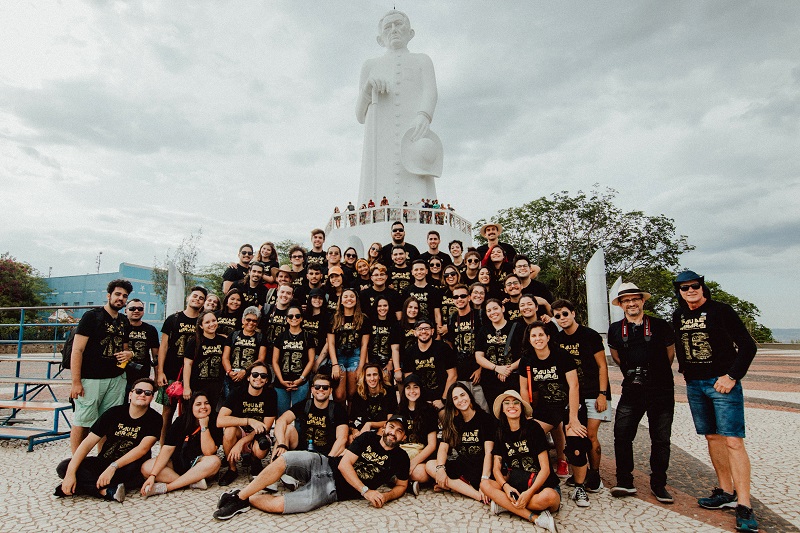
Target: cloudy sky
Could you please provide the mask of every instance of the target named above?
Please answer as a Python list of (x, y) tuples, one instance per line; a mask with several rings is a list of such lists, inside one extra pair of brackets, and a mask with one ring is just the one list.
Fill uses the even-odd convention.
[[(240, 242), (291, 239), (307, 242), (309, 228), (326, 224), (333, 208), (357, 197), (363, 127), (356, 122), (354, 108), (360, 67), (364, 59), (383, 53), (375, 41), (378, 20), (394, 3), (377, 1), (279, 2), (4, 2), (0, 12), (0, 182), (3, 200), (0, 212), (0, 248), (54, 276), (94, 272), (96, 255), (102, 250), (102, 271), (113, 271), (121, 261), (148, 264), (202, 226), (200, 263), (232, 259)], [(722, 283), (723, 288), (757, 304), (770, 327), (800, 327), (798, 271), (800, 252), (800, 4), (793, 2), (459, 2), (399, 2), (417, 32), (409, 47), (433, 57), (440, 96), (432, 126), (445, 146), (444, 173), (438, 184), (438, 195), (471, 221), (556, 191), (588, 190), (595, 183), (616, 188), (620, 207), (671, 216), (696, 249), (682, 263)]]

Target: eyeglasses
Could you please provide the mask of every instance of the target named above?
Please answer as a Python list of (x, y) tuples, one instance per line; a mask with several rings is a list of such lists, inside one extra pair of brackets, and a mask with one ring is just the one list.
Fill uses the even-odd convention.
[(448, 272), (444, 274), (444, 277), (456, 277), (457, 275), (457, 273), (455, 272)]
[(347, 254), (346, 252), (345, 257), (350, 258), (356, 258), (357, 256), (356, 254), (348, 253)]
[(415, 329), (418, 331), (428, 331), (432, 329), (430, 326), (420, 326)]
[(243, 321), (243, 322), (248, 323), (257, 323), (258, 321), (257, 319), (247, 318), (246, 317)]
[(522, 403), (518, 400), (503, 400), (502, 403), (503, 406), (518, 406)]
[(240, 254), (246, 256), (251, 256), (255, 253), (252, 251), (241, 251)]
[(513, 286), (519, 286), (521, 282), (517, 281), (506, 281), (504, 285), (508, 287)]
[(314, 390), (327, 391), (331, 388), (330, 385), (320, 385), (314, 384), (313, 387)]
[(554, 313), (553, 317), (557, 319), (569, 317), (569, 312), (565, 311), (561, 313)]
[(137, 388), (136, 387), (133, 391), (135, 395), (145, 395), (143, 396), (149, 397), (153, 396), (155, 392), (153, 390), (149, 390)]
[(302, 315), (300, 314), (287, 314), (287, 319), (298, 319), (302, 318)]
[(266, 380), (269, 376), (270, 375), (266, 372), (260, 372), (252, 371), (251, 373), (251, 377), (253, 377), (257, 379), (264, 379)]
[(478, 259), (467, 259), (466, 262), (469, 263), (476, 264), (480, 262)]
[(380, 249), (375, 247), (374, 247), (369, 250), (375, 252), (380, 252)]
[(638, 297), (634, 298), (629, 298), (624, 300), (620, 300), (620, 303), (624, 305), (625, 304), (631, 303), (633, 302), (642, 301), (642, 299), (641, 297)]
[(694, 283), (683, 285), (680, 286), (680, 291), (682, 292), (686, 292), (691, 289), (696, 290), (700, 289), (702, 285), (702, 284), (698, 282), (694, 282)]
[(456, 295), (453, 295), (453, 299), (456, 300), (465, 299), (469, 298), (469, 295), (467, 294), (460, 294)]
[(128, 310), (132, 312), (142, 312), (144, 311), (144, 307), (140, 307), (136, 306), (138, 307), (129, 307)]

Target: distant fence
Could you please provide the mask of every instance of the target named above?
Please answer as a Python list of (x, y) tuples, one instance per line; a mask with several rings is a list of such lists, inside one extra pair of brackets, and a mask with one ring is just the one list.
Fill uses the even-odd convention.
[(330, 218), (325, 228), (326, 234), (336, 229), (360, 226), (377, 223), (399, 221), (406, 223), (445, 226), (449, 226), (466, 235), (472, 236), (472, 227), (471, 223), (451, 210), (443, 209), (422, 208), (410, 206), (379, 206), (371, 208), (359, 209), (351, 211), (346, 210), (340, 213), (334, 213)]

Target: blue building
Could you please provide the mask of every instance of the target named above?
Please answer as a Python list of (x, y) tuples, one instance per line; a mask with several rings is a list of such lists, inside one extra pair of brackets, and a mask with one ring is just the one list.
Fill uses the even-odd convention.
[[(165, 307), (155, 292), (152, 277), (153, 268), (144, 266), (125, 263), (121, 263), (118, 272), (55, 277), (45, 279), (51, 289), (50, 293), (44, 295), (48, 305), (60, 305), (67, 306), (90, 305), (100, 306), (106, 304), (107, 286), (110, 281), (120, 278), (130, 281), (133, 286), (133, 292), (129, 295), (129, 299), (136, 298), (144, 302), (145, 312), (143, 320), (156, 325), (164, 320)], [(81, 316), (85, 310), (77, 310), (74, 314), (77, 318)]]

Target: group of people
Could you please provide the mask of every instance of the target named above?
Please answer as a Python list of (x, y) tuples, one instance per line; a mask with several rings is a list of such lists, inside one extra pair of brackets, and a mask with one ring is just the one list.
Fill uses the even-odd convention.
[[(612, 420), (607, 361), (602, 336), (577, 321), (574, 303), (556, 298), (537, 278), (539, 267), (500, 238), (502, 225), (490, 222), (479, 230), (487, 243), (475, 249), (453, 240), (443, 252), (437, 231), (428, 232), (425, 253), (406, 241), (404, 224), (393, 222), (389, 244), (373, 243), (361, 259), (354, 248), (325, 247), (325, 232), (312, 230), (310, 250), (294, 245), (289, 251), (289, 264), (279, 266), (274, 246), (267, 241), (258, 250), (246, 243), (224, 274), (222, 299), (198, 285), (189, 291), (185, 309), (167, 317), (160, 333), (141, 321), (143, 306), (137, 299), (127, 300), (132, 285), (123, 279), (109, 283), (107, 305), (81, 318), (72, 351), (72, 395), (76, 405), (71, 441), (73, 456), (59, 465), (57, 496), (85, 493), (122, 501), (127, 487), (138, 486), (145, 497), (187, 487), (201, 490), (227, 464), (218, 484), (233, 484), (244, 464), (253, 479), (246, 487), (224, 493), (213, 516), (224, 520), (253, 507), (275, 513), (304, 512), (337, 500), (363, 498), (376, 508), (430, 483), (435, 491), (452, 491), (487, 504), (494, 514), (508, 511), (554, 532), (562, 497), (561, 478), (572, 488), (568, 496), (580, 509), (590, 505), (589, 494), (601, 491), (599, 426)], [(674, 406), (673, 360), (677, 351), (697, 432), (705, 436), (720, 486), (698, 504), (711, 509), (736, 508), (737, 530), (757, 531), (757, 522), (751, 508), (741, 383), (757, 348), (732, 308), (713, 300), (702, 276), (686, 270), (674, 280), (678, 305), (671, 323), (643, 312), (649, 293), (627, 282), (613, 301), (626, 315), (607, 330), (611, 356), (624, 375), (614, 425), (616, 484), (610, 491), (615, 498), (635, 494), (633, 442), (640, 419), (648, 415), (652, 448), (650, 488), (660, 503), (674, 502), (666, 487)], [(163, 406), (161, 418), (149, 406), (154, 399)], [(160, 440), (160, 454), (151, 459), (150, 448)], [(87, 455), (105, 437), (99, 456)], [(275, 496), (279, 480), (290, 490)]]
[[(422, 209), (419, 214), (419, 223), (444, 225), (447, 218), (447, 213), (456, 211), (450, 204), (440, 203), (437, 198), (433, 200), (422, 198), (416, 206)], [(386, 213), (377, 211), (370, 214), (365, 210), (377, 207), (375, 202), (370, 198), (367, 203), (361, 204), (357, 218), (355, 205), (351, 202), (345, 207), (348, 217), (348, 225), (353, 226), (385, 221)], [(337, 205), (334, 209), (333, 224), (336, 228), (341, 228), (342, 214)], [(390, 206), (388, 198), (384, 195), (379, 204), (380, 208)], [(404, 209), (402, 214), (404, 221), (408, 222), (408, 210)], [(406, 200), (402, 206), (407, 209), (409, 205)], [(450, 216), (450, 222), (452, 226), (452, 216)]]

